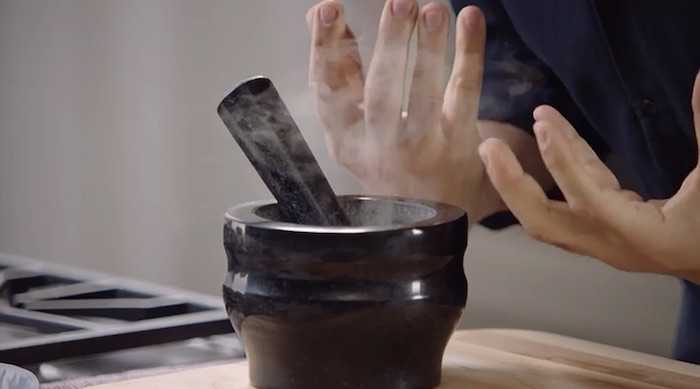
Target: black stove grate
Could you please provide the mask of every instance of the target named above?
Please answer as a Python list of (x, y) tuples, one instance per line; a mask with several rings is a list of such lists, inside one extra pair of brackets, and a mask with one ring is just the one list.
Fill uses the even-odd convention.
[(221, 299), (97, 273), (64, 268), (27, 259), (0, 254), (0, 362), (21, 365), (34, 364), (53, 360), (170, 342), (233, 332)]

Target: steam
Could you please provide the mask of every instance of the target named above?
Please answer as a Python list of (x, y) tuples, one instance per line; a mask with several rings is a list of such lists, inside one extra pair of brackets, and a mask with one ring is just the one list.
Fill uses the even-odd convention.
[(522, 56), (533, 54), (519, 52), (508, 44), (493, 45), (488, 49), (497, 51), (497, 55), (492, 54), (489, 58), (499, 58), (498, 60), (488, 59), (485, 65), (484, 81), (480, 105), (480, 111), (482, 116), (490, 118), (503, 118), (511, 116), (524, 107), (529, 107), (533, 110), (538, 105), (546, 101), (548, 96), (542, 94), (548, 89), (544, 84), (547, 78), (545, 74), (546, 70), (534, 65), (534, 61), (525, 61)]
[[(416, 67), (417, 45), (415, 32), (408, 53), (393, 53), (399, 56), (408, 54), (400, 106), (391, 108), (389, 120), (374, 120), (366, 115), (371, 109), (380, 110), (378, 106), (368, 107), (364, 97), (363, 85), (373, 53), (379, 14), (382, 1), (355, 7), (346, 1), (346, 15), (356, 35), (355, 40), (343, 40), (331, 48), (322, 49), (319, 53), (326, 63), (312, 63), (314, 78), (309, 79), (310, 87), (286, 96), (292, 115), (303, 122), (322, 123), (328, 154), (364, 185), (363, 191), (368, 194), (381, 195), (397, 195), (446, 202), (462, 206), (464, 192), (455, 193), (454, 187), (463, 184), (444, 178), (455, 173), (440, 171), (441, 167), (434, 163), (430, 150), (434, 145), (426, 143), (424, 134), (435, 129), (425, 127), (439, 124), (439, 118), (431, 120), (429, 104), (440, 104), (451, 71), (453, 52), (448, 53), (447, 61), (442, 58), (443, 53), (422, 53), (427, 68), (442, 73), (442, 84), (437, 88), (426, 88), (420, 79), (414, 79)], [(546, 78), (544, 70), (529, 64), (512, 46), (502, 45), (488, 49), (500, 51), (485, 66), (486, 70), (480, 105), (481, 116), (489, 118), (507, 118), (516, 106), (521, 107), (523, 99), (534, 102), (542, 96), (532, 97), (533, 88), (539, 88)], [(392, 224), (397, 218), (395, 208), (378, 209), (374, 204), (372, 208), (357, 212), (362, 215), (372, 215), (371, 224)], [(394, 156), (389, 150), (411, 144), (413, 152), (406, 156)], [(353, 18), (353, 12), (372, 7), (372, 17)], [(412, 105), (411, 99), (419, 98), (428, 104)], [(371, 221), (349, 215), (354, 223)], [(453, 50), (454, 34), (452, 30), (448, 47)], [(374, 104), (385, 105), (389, 101), (379, 101)], [(430, 178), (431, 173), (443, 176)], [(361, 203), (360, 207), (367, 207), (369, 203)], [(405, 70), (396, 68), (396, 72)]]
[[(432, 208), (419, 203), (414, 202), (379, 199), (367, 199), (355, 197), (342, 197), (340, 202), (348, 217), (352, 226), (382, 226), (413, 225), (433, 217), (437, 214), (436, 210)], [(264, 206), (255, 211), (260, 216), (271, 220), (280, 221), (284, 220), (277, 206)]]
[[(355, 39), (342, 40), (330, 48), (316, 48), (317, 54), (325, 62), (315, 63), (312, 57), (309, 81), (310, 88), (291, 96), (288, 101), (293, 116), (302, 119), (312, 117), (321, 122), (324, 129), (327, 147), (330, 156), (364, 185), (363, 192), (371, 195), (402, 196), (432, 200), (443, 200), (441, 193), (445, 188), (434, 188), (434, 184), (423, 179), (424, 170), (412, 168), (402, 169), (412, 161), (393, 156), (388, 151), (402, 143), (421, 143), (428, 130), (425, 125), (428, 113), (419, 111), (420, 106), (411, 104), (411, 90), (425, 84), (419, 77), (414, 87), (414, 76), (416, 67), (417, 41), (415, 33), (408, 52), (388, 53), (396, 57), (407, 56), (405, 69), (391, 69), (396, 72), (403, 71), (405, 76), (398, 92), (399, 105), (389, 110), (395, 115), (389, 122), (373, 120), (365, 114), (370, 110), (381, 111), (381, 106), (368, 107), (364, 97), (364, 82), (373, 54), (376, 34), (355, 27)], [(442, 79), (438, 87), (431, 90), (419, 89), (413, 96), (432, 103), (441, 102), (451, 66), (448, 53), (424, 53), (422, 59), (427, 70), (441, 69)], [(346, 210), (350, 213), (371, 216), (355, 217), (348, 215), (356, 223), (367, 223), (382, 225), (392, 224), (399, 218), (394, 207), (378, 208), (374, 203), (371, 208)], [(409, 157), (415, 162), (422, 158), (419, 152)], [(402, 175), (400, 188), (392, 181)], [(377, 22), (368, 17), (371, 28), (376, 28)], [(373, 203), (362, 202), (360, 208), (367, 207)], [(373, 102), (382, 106), (388, 101)]]

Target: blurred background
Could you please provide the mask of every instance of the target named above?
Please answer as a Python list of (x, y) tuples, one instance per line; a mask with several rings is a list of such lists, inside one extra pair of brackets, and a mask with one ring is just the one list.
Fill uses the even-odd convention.
[[(308, 36), (303, 16), (314, 0), (119, 0), (0, 0), (0, 252), (113, 273), (218, 295), (226, 266), (220, 234), (226, 207), (245, 201), (267, 198), (269, 194), (216, 115), (216, 106), (231, 87), (250, 75), (265, 74), (274, 80), (337, 192), (358, 192), (358, 187), (347, 174), (329, 160), (307, 88)], [(623, 274), (588, 258), (574, 256), (528, 239), (517, 226), (497, 233), (474, 227), (464, 265), (471, 285), (463, 327), (508, 327), (544, 330), (668, 356), (674, 332), (679, 298), (679, 282), (662, 276)], [(347, 12), (366, 56), (370, 53), (383, 0), (345, 0)]]

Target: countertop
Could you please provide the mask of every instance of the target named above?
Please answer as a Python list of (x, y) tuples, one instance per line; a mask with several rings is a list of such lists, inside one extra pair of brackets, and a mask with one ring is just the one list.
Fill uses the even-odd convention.
[[(693, 365), (664, 358), (626, 350), (548, 333), (518, 330), (486, 329), (458, 331), (454, 334), (447, 348), (443, 364), (443, 382), (440, 388), (661, 388), (700, 388), (700, 366)], [(174, 373), (92, 387), (91, 389), (212, 389), (216, 388), (249, 389), (246, 361), (241, 361), (213, 366), (189, 369)]]

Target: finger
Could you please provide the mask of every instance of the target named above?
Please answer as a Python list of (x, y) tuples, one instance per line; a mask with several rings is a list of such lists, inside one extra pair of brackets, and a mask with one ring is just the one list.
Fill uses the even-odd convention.
[[(692, 105), (694, 116), (694, 123), (696, 136), (696, 140), (698, 143), (699, 155), (700, 153), (700, 71), (696, 77), (694, 85), (692, 97)], [(699, 165), (700, 167), (700, 160)]]
[(345, 22), (343, 6), (338, 1), (326, 0), (310, 10), (309, 15), (312, 32), (312, 41), (309, 76), (311, 88), (315, 95), (321, 120), (326, 128), (330, 132), (344, 131), (362, 119), (362, 111), (360, 107), (363, 96), (363, 78), (361, 61), (356, 41), (349, 27)]
[(580, 163), (584, 171), (589, 174), (595, 184), (601, 188), (612, 189), (620, 189), (619, 182), (615, 176), (601, 160), (598, 156), (584, 139), (580, 137), (575, 129), (567, 119), (559, 112), (551, 106), (544, 105), (536, 108), (532, 114), (536, 122), (534, 127), (549, 127), (564, 134), (571, 147), (574, 159)]
[[(694, 170), (689, 173), (678, 191), (664, 206), (665, 212), (670, 212), (674, 209), (680, 209), (684, 211), (686, 205), (690, 205), (694, 208), (700, 198), (700, 158), (699, 156), (698, 164)], [(698, 155), (700, 156), (700, 71), (696, 77), (692, 94), (692, 106), (696, 138), (698, 145)]]
[(468, 132), (464, 131), (465, 123), (474, 123), (477, 118), (482, 82), (485, 45), (485, 19), (478, 7), (470, 6), (463, 9), (460, 13), (457, 20), (456, 45), (455, 59), (451, 75), (446, 89), (443, 113), (446, 121), (445, 132), (446, 137), (462, 147), (472, 144), (477, 145), (480, 139), (477, 131)]
[(382, 138), (391, 139), (397, 135), (401, 121), (401, 113), (408, 49), (411, 36), (415, 23), (418, 7), (415, 0), (388, 0), (385, 5), (382, 15), (373, 58), (368, 72), (365, 93), (366, 120), (369, 129)]
[(421, 9), (417, 22), (418, 34), (417, 55), (409, 99), (408, 118), (406, 128), (407, 135), (422, 134), (431, 129), (435, 129), (440, 117), (443, 103), (445, 69), (447, 65), (449, 11), (442, 3), (430, 3)]
[(534, 178), (524, 172), (516, 157), (507, 145), (501, 141), (491, 138), (483, 142), (479, 148), (479, 153), (486, 167), (487, 173), (493, 185), (509, 209), (513, 213), (530, 235), (539, 240), (560, 245), (566, 245), (569, 228), (572, 224), (568, 208), (563, 203), (548, 200), (546, 194)]
[(664, 213), (669, 214), (674, 212), (674, 210), (680, 210), (680, 214), (686, 214), (688, 208), (695, 209), (700, 202), (700, 165), (693, 170), (689, 174), (684, 180), (676, 194), (665, 203), (663, 205)]
[(596, 208), (590, 206), (595, 205), (601, 190), (584, 170), (574, 155), (574, 150), (564, 132), (561, 128), (557, 128), (548, 122), (537, 122), (533, 127), (535, 132), (542, 159), (570, 206), (575, 209), (583, 208), (587, 209)]
[(315, 12), (317, 12), (317, 9), (319, 5), (317, 4), (309, 9), (306, 14), (305, 17), (306, 22), (308, 31), (311, 32), (313, 31), (313, 24)]

